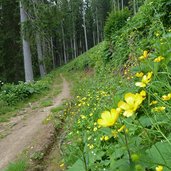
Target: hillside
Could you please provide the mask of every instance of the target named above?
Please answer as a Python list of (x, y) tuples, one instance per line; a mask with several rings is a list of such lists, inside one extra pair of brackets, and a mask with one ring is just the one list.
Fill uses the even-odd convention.
[[(76, 80), (74, 88), (75, 97), (71, 103), (67, 104), (66, 109), (67, 118), (65, 126), (67, 131), (67, 135), (63, 144), (64, 162), (68, 171), (85, 170), (99, 171), (103, 170), (112, 171), (134, 171), (142, 171), (146, 170), (167, 171), (171, 170), (170, 159), (171, 154), (170, 147), (171, 143), (170, 126), (170, 114), (171, 94), (170, 76), (171, 72), (170, 68), (171, 30), (170, 26), (171, 22), (171, 15), (170, 11), (171, 3), (165, 0), (152, 1), (148, 0), (139, 10), (139, 12), (126, 23), (125, 20), (126, 11), (116, 13), (110, 15), (107, 21), (105, 30), (106, 36), (106, 41), (101, 46), (87, 53), (76, 61), (66, 66), (64, 70), (72, 74), (72, 80)], [(123, 27), (120, 29), (120, 22), (123, 16)], [(85, 67), (83, 73), (79, 71), (83, 66)], [(91, 58), (95, 59), (94, 62)]]
[[(47, 165), (52, 166), (50, 171), (55, 170), (55, 162), (61, 170), (72, 171), (100, 171), (104, 170), (109, 171), (171, 171), (171, 136), (170, 132), (171, 108), (171, 84), (170, 80), (171, 72), (171, 2), (168, 0), (146, 0), (144, 4), (140, 8), (136, 15), (132, 16), (128, 9), (116, 12), (111, 12), (106, 22), (105, 31), (105, 40), (85, 53), (55, 71), (57, 75), (53, 73), (36, 83), (29, 85), (19, 84), (24, 86), (27, 91), (20, 93), (17, 87), (12, 85), (2, 86), (1, 96), (10, 103), (14, 101), (14, 107), (18, 102), (16, 96), (21, 99), (28, 99), (37, 92), (41, 94), (44, 90), (48, 91), (52, 89), (51, 85), (60, 72), (70, 82), (72, 95), (72, 99), (66, 102), (61, 106), (51, 110), (49, 118), (57, 129), (57, 146), (60, 147), (56, 154), (60, 152), (62, 159), (44, 160), (40, 161), (46, 171)], [(12, 111), (2, 98), (2, 107), (7, 106), (3, 112), (4, 116), (1, 120), (6, 120), (10, 118), (8, 111)], [(26, 93), (29, 97), (18, 96)], [(3, 91), (10, 90), (9, 94)], [(47, 83), (42, 85), (43, 82)]]

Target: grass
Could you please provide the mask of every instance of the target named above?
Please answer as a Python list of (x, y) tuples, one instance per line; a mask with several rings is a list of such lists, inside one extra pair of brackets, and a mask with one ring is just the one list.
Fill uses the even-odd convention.
[(51, 79), (52, 85), (51, 83), (49, 89), (47, 89), (38, 94), (34, 94), (29, 98), (17, 103), (18, 104), (12, 105), (7, 105), (0, 101), (0, 122), (5, 122), (9, 121), (10, 118), (16, 116), (19, 110), (21, 110), (23, 108), (29, 107), (28, 106), (29, 103), (34, 103), (39, 100), (40, 101), (42, 101), (41, 104), (42, 107), (44, 107), (52, 105), (52, 100), (45, 100), (52, 98), (56, 96), (61, 92), (62, 80), (60, 76), (59, 77), (59, 72), (55, 71), (55, 73), (53, 70), (53, 77)]
[(20, 160), (13, 163), (10, 163), (4, 171), (26, 171), (27, 169), (27, 165), (26, 161), (22, 160)]
[(52, 108), (51, 111), (53, 113), (57, 113), (65, 108), (63, 107), (65, 106), (61, 105), (60, 106)]
[(53, 103), (52, 99), (48, 99), (46, 100), (45, 100), (40, 103), (40, 107), (46, 107), (54, 105), (53, 104)]

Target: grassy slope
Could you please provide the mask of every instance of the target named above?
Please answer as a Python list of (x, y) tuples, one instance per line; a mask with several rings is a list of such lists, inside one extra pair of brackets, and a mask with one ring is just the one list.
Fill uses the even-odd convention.
[[(171, 110), (170, 95), (171, 90), (170, 81), (170, 55), (171, 39), (170, 30), (163, 18), (166, 14), (167, 10), (159, 17), (164, 7), (168, 8), (164, 1), (159, 1), (149, 4), (150, 0), (142, 7), (140, 11), (121, 31), (121, 38), (118, 38), (118, 33), (113, 36), (113, 40), (117, 40), (113, 46), (115, 49), (112, 60), (108, 63), (103, 63), (105, 57), (104, 51), (106, 43), (98, 46), (74, 61), (63, 68), (63, 71), (69, 72), (68, 76), (74, 83), (73, 90), (75, 97), (71, 102), (66, 104), (65, 112), (67, 116), (65, 129), (68, 135), (63, 146), (64, 156), (64, 162), (69, 171), (86, 170), (100, 171), (105, 169), (109, 171), (115, 170), (120, 171), (131, 170), (142, 171), (146, 170), (153, 171), (160, 165), (167, 171), (171, 170), (170, 158), (171, 154), (171, 137), (169, 124), (171, 119), (170, 114)], [(105, 111), (109, 111), (114, 108), (117, 108), (119, 101), (126, 102), (128, 94), (134, 99), (133, 106), (136, 107), (128, 116), (124, 108), (116, 123), (111, 126), (101, 127), (97, 122), (101, 115)], [(141, 87), (134, 85), (138, 82), (143, 82), (141, 77), (136, 77), (137, 72), (142, 72), (144, 75), (145, 85)], [(135, 103), (143, 97), (135, 95), (143, 91), (146, 92), (142, 100), (142, 104)], [(155, 14), (151, 17), (145, 18), (149, 12)], [(136, 46), (133, 46), (124, 42), (130, 42), (131, 39)], [(147, 59), (143, 53), (146, 49), (148, 52)], [(138, 60), (139, 56), (143, 56), (144, 60)], [(125, 47), (126, 54), (118, 53), (124, 51)], [(118, 69), (117, 65), (120, 63), (123, 63)], [(156, 7), (158, 14), (152, 7)], [(151, 77), (149, 72), (153, 72)], [(93, 70), (90, 66), (94, 66)], [(131, 106), (128, 101), (129, 108)], [(137, 29), (134, 28), (137, 24)], [(125, 63), (122, 62), (128, 59)]]

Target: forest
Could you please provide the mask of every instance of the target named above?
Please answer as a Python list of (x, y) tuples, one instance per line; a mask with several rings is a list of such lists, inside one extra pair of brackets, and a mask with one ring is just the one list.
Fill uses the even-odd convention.
[(0, 141), (0, 170), (7, 171), (60, 171), (64, 170), (70, 171), (171, 171), (171, 136), (170, 132), (171, 106), (171, 0), (12, 0), (0, 0), (1, 25), (0, 34)]
[[(1, 29), (0, 33), (1, 37), (1, 49), (0, 54), (1, 64), (0, 71), (1, 73), (0, 80), (7, 82), (16, 82), (25, 80), (24, 68), (25, 65), (25, 71), (30, 75), (28, 79), (33, 80), (48, 73), (55, 68), (60, 66), (75, 58), (100, 42), (104, 40), (104, 25), (109, 12), (112, 10), (120, 10), (127, 6), (129, 9), (136, 11), (142, 3), (142, 0), (134, 2), (126, 0), (125, 1), (99, 0), (57, 0), (52, 1), (42, 0), (21, 1), (19, 5), (18, 0), (10, 1), (12, 0), (1, 0)], [(23, 58), (22, 39), (26, 40), (28, 44), (25, 50), (30, 59), (30, 60)], [(133, 2), (135, 7), (133, 8)]]

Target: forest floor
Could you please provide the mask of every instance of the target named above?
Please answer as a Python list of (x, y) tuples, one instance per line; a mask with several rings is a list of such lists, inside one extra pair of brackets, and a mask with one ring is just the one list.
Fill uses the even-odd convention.
[[(55, 130), (52, 124), (43, 124), (43, 121), (47, 118), (50, 113), (50, 111), (52, 108), (60, 106), (62, 104), (63, 100), (70, 98), (70, 91), (68, 82), (62, 77), (63, 82), (62, 89), (61, 93), (53, 99), (53, 103), (51, 106), (45, 107), (36, 107), (38, 102), (32, 103), (30, 108), (26, 108), (20, 111), (20, 114), (13, 118), (8, 122), (6, 123), (0, 123), (0, 128), (1, 128), (0, 132), (6, 132), (7, 135), (0, 139), (0, 170), (2, 171), (8, 164), (10, 162), (14, 161), (17, 157), (20, 154), (25, 150), (29, 148), (33, 151), (38, 149), (45, 148), (47, 141), (51, 141), (51, 138), (55, 132)], [(11, 125), (10, 129), (9, 125)]]

